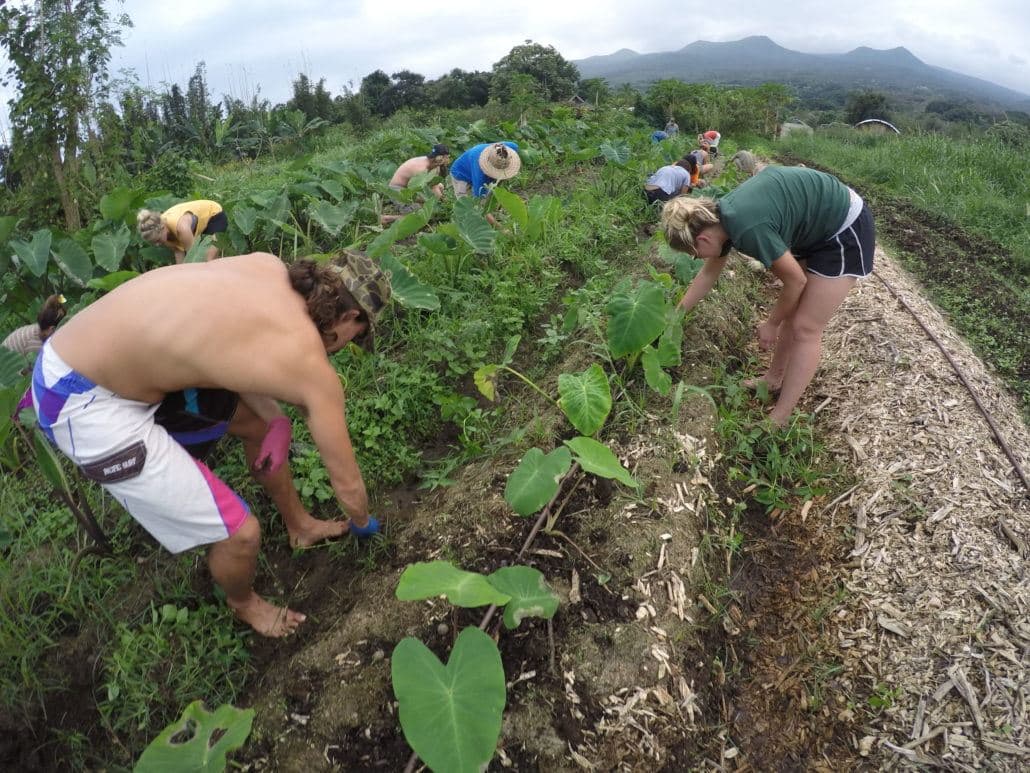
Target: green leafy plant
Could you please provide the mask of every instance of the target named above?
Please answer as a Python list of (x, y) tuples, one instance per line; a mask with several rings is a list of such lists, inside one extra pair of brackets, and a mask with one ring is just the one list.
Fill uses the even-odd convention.
[(197, 700), (187, 706), (180, 718), (168, 726), (146, 748), (134, 768), (134, 773), (166, 773), (170, 771), (196, 771), (200, 773), (219, 773), (226, 769), (226, 755), (241, 747), (250, 734), (255, 713), (253, 709), (238, 709), (226, 703), (211, 713), (205, 709), (202, 701)]

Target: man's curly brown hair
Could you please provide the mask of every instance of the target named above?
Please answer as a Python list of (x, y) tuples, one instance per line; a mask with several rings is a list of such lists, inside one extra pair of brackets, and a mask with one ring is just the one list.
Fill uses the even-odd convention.
[(310, 260), (302, 259), (294, 262), (289, 266), (288, 273), (291, 285), (306, 301), (308, 312), (320, 333), (328, 333), (346, 312), (353, 309), (360, 311), (357, 322), (367, 322), (367, 315), (344, 284), (340, 274), (329, 266)]

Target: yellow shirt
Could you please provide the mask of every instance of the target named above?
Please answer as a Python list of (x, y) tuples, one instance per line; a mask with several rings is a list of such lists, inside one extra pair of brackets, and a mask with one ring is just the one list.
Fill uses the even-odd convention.
[(196, 216), (196, 223), (193, 229), (194, 237), (199, 236), (206, 228), (211, 218), (223, 211), (221, 205), (214, 201), (208, 200), (197, 200), (180, 203), (171, 207), (161, 214), (162, 221), (168, 229), (170, 234), (170, 242), (184, 250), (184, 245), (179, 244), (177, 236), (177, 229), (178, 221), (185, 215), (190, 214)]

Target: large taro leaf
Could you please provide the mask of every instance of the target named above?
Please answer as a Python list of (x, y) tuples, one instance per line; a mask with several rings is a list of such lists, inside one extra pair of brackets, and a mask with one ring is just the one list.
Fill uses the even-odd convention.
[(49, 260), (52, 240), (52, 233), (47, 229), (40, 229), (33, 233), (31, 241), (15, 240), (10, 240), (10, 246), (18, 258), (20, 263), (25, 266), (32, 275), (39, 277), (45, 273), (47, 264)]
[(387, 252), (380, 259), (380, 264), (385, 273), (389, 273), (392, 297), (405, 307), (424, 309), (433, 311), (440, 308), (440, 299), (432, 288), (422, 283), (394, 256)]
[(400, 578), (395, 594), (399, 600), (408, 601), (434, 598), (443, 595), (453, 604), (460, 607), (475, 607), (493, 604), (500, 606), (506, 604), (510, 598), (508, 594), (490, 583), (484, 575), (459, 569), (446, 561), (412, 563), (406, 567)]
[(91, 244), (96, 264), (108, 272), (114, 272), (118, 269), (131, 240), (131, 233), (125, 225), (121, 224), (117, 231), (110, 233), (102, 233), (95, 236)]
[(680, 283), (686, 285), (690, 283), (700, 270), (703, 265), (703, 260), (691, 257), (688, 253), (678, 251), (669, 246), (663, 238), (658, 244), (658, 253), (661, 258), (674, 266), (674, 272), (677, 279)]
[(621, 140), (616, 142), (608, 141), (601, 143), (599, 150), (606, 160), (621, 166), (626, 164), (630, 157), (630, 148), (627, 142)]
[(557, 197), (536, 195), (531, 198), (528, 205), (529, 226), (527, 230), (528, 237), (534, 239), (541, 235), (544, 230), (552, 223), (557, 221), (561, 217), (562, 206), (561, 202)]
[(430, 199), (418, 210), (395, 221), (384, 231), (377, 236), (369, 245), (366, 251), (369, 256), (376, 258), (381, 256), (393, 243), (411, 236), (426, 226), (430, 219), (433, 211), (435, 199)]
[(190, 248), (185, 254), (184, 263), (204, 263), (207, 259), (207, 251), (214, 243), (213, 238), (209, 235), (203, 235), (198, 239), (196, 239)]
[(242, 233), (247, 236), (251, 235), (256, 225), (259, 214), (258, 210), (238, 203), (232, 210), (232, 217), (233, 221)]
[(448, 256), (452, 255), (457, 251), (459, 244), (457, 240), (444, 233), (436, 232), (437, 233), (424, 234), (419, 236), (418, 241), (418, 245), (433, 255)]
[(20, 382), (22, 378), (21, 371), (26, 368), (27, 360), (26, 356), (8, 349), (0, 346), (0, 388), (12, 386)]
[(571, 467), (571, 455), (568, 449), (560, 447), (546, 455), (540, 448), (531, 448), (526, 454), (509, 477), (504, 494), (505, 499), (519, 515), (528, 516), (538, 511), (552, 499), (558, 490), (560, 481)]
[(336, 236), (340, 231), (352, 221), (357, 211), (359, 204), (358, 200), (351, 200), (339, 205), (335, 205), (329, 202), (319, 200), (308, 207), (308, 216), (317, 223), (332, 236)]
[(49, 483), (58, 491), (70, 497), (70, 487), (56, 452), (50, 443), (38, 429), (34, 433), (34, 442), (37, 465)]
[(546, 583), (543, 575), (539, 570), (525, 566), (512, 566), (502, 568), (489, 575), (487, 579), (496, 588), (511, 597), (510, 601), (505, 605), (503, 618), (505, 626), (510, 630), (516, 628), (525, 617), (539, 617), (550, 619), (558, 608), (559, 598)]
[(616, 480), (628, 486), (636, 488), (639, 484), (622, 465), (612, 451), (605, 445), (591, 438), (583, 437), (577, 437), (563, 442), (571, 450), (577, 461), (584, 471), (602, 477)]
[(594, 435), (604, 423), (612, 407), (612, 400), (610, 386), (604, 371), (599, 364), (595, 363), (582, 372), (573, 374), (560, 374), (558, 379), (559, 405), (575, 428), (584, 435)]
[(53, 253), (55, 261), (65, 274), (74, 282), (81, 287), (85, 287), (92, 276), (94, 266), (85, 250), (74, 241), (66, 238), (61, 240), (53, 249)]
[(667, 312), (667, 304), (663, 289), (655, 283), (643, 282), (636, 290), (622, 289), (615, 292), (607, 305), (608, 319), (607, 333), (609, 348), (613, 357), (618, 358), (641, 350), (661, 334), (665, 328)]
[(501, 187), (495, 187), (492, 194), (503, 208), (508, 212), (512, 219), (519, 228), (523, 230), (527, 228), (529, 220), (528, 208), (525, 202), (516, 194)]
[(251, 709), (239, 709), (226, 703), (213, 712), (206, 711), (201, 700), (190, 703), (179, 719), (166, 727), (144, 751), (134, 769), (134, 773), (171, 773), (177, 771), (192, 773), (220, 773), (225, 770), (227, 754), (241, 747), (250, 734), (255, 711)]
[(106, 292), (110, 291), (127, 281), (140, 275), (135, 270), (123, 270), (107, 274), (105, 276), (92, 279), (87, 283), (88, 287)]
[(137, 193), (131, 189), (123, 187), (119, 187), (102, 196), (99, 205), (101, 215), (108, 220), (125, 222), (129, 217), (131, 210), (135, 209), (134, 204)]
[(668, 394), (672, 385), (672, 380), (670, 375), (663, 370), (658, 350), (649, 345), (643, 350), (641, 361), (644, 370), (646, 382), (650, 387), (663, 396)]
[(457, 226), (461, 236), (476, 253), (485, 255), (492, 254), (495, 248), (497, 233), (482, 213), (475, 199), (469, 196), (458, 198), (454, 205), (452, 219)]
[(419, 641), (410, 637), (402, 640), (393, 651), (391, 662), (393, 689), (398, 702), (399, 720), (407, 742), (429, 768), (440, 773), (478, 773), (493, 756), (499, 735), (506, 698), (505, 677), (498, 648), (491, 638), (478, 628), (467, 627), (459, 634), (447, 664), (443, 665), (431, 651)]
[(659, 363), (664, 367), (669, 367), (680, 364), (682, 356), (681, 348), (682, 344), (684, 313), (678, 309), (673, 313), (669, 315), (665, 329), (658, 341), (657, 352)]

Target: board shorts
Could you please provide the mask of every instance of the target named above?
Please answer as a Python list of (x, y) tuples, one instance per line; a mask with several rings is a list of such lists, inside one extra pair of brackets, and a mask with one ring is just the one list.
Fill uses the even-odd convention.
[[(400, 214), (410, 214), (420, 209), (420, 204), (417, 202), (403, 202), (394, 200), (394, 207)], [(388, 189), (395, 191), (400, 191), (405, 190), (405, 186), (390, 184)]]
[(806, 271), (820, 276), (833, 278), (840, 277), (864, 277), (872, 273), (875, 247), (875, 224), (871, 213), (867, 205), (863, 203), (860, 213), (853, 222), (827, 241), (802, 254), (794, 255), (797, 259), (806, 261)]
[(450, 179), (453, 191), (457, 198), (467, 196), (471, 194), (471, 185), (469, 182), (457, 179), (452, 175)]
[(202, 545), (225, 540), (239, 529), (251, 512), (243, 500), (154, 420), (161, 405), (125, 399), (76, 372), (46, 343), (35, 363), (32, 381), (32, 396), (41, 431), (80, 468), (84, 476), (101, 484), (154, 538), (174, 554)]
[(653, 205), (657, 203), (663, 203), (668, 201), (675, 197), (674, 194), (670, 194), (659, 187), (652, 189), (645, 187), (643, 191), (645, 199), (649, 205)]

